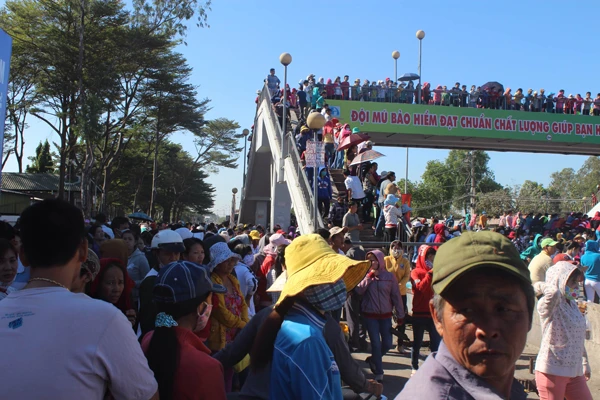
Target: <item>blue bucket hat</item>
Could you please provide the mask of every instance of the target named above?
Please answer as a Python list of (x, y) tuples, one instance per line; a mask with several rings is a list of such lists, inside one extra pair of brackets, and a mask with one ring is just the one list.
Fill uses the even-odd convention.
[(154, 301), (164, 304), (174, 304), (183, 302), (197, 298), (201, 298), (210, 293), (225, 293), (227, 290), (224, 286), (213, 283), (209, 277), (207, 269), (194, 263), (186, 261), (176, 261), (162, 268), (158, 273), (157, 279), (153, 291), (153, 297)]
[(400, 199), (396, 196), (392, 194), (388, 194), (384, 202), (384, 205), (395, 205), (399, 200)]

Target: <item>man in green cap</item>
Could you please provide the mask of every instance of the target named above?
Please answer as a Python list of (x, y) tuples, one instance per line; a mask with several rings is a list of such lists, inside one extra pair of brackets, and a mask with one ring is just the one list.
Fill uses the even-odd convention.
[(431, 354), (423, 365), (409, 381), (396, 399), (499, 399), (521, 400), (527, 398), (522, 386), (514, 379), (515, 364), (524, 349), (528, 332), (531, 327), (535, 299), (529, 273), (512, 242), (500, 234), (488, 231), (468, 232), (443, 244), (438, 250), (433, 267), (432, 285), (435, 295), (429, 305), (436, 328), (443, 340), (437, 352)]
[(541, 252), (532, 259), (528, 266), (530, 273), (530, 277), (535, 293), (538, 298), (542, 296), (543, 292), (543, 285), (545, 281), (546, 271), (552, 266), (553, 262), (551, 257), (555, 252), (557, 242), (551, 238), (543, 238), (540, 242)]

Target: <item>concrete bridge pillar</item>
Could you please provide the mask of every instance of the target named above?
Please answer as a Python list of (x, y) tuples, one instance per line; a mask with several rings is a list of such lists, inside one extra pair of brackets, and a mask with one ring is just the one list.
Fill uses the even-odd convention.
[(286, 182), (280, 183), (277, 182), (278, 170), (278, 164), (275, 159), (271, 166), (271, 195), (270, 224), (271, 228), (276, 225), (280, 225), (282, 229), (286, 230), (290, 225), (290, 221), (291, 199)]

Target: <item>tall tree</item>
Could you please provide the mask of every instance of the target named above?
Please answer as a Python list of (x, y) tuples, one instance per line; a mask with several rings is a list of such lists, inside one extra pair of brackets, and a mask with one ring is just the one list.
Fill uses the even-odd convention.
[(26, 171), (28, 173), (54, 173), (54, 166), (53, 159), (48, 140), (43, 143), (40, 142), (36, 148), (35, 152), (35, 156), (29, 157), (31, 164), (27, 166)]
[(149, 80), (144, 91), (144, 113), (146, 122), (154, 134), (152, 189), (150, 209), (151, 216), (155, 214), (155, 207), (158, 185), (159, 164), (158, 159), (160, 147), (166, 138), (176, 132), (200, 132), (204, 124), (203, 116), (207, 110), (208, 100), (200, 101), (196, 99), (197, 94), (196, 89), (189, 81), (191, 74), (191, 70), (184, 57), (177, 53), (168, 53), (163, 55), (159, 67), (149, 73)]

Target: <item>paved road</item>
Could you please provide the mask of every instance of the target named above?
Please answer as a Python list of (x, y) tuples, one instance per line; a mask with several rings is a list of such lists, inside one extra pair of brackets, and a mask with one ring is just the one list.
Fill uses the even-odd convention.
[[(384, 395), (391, 400), (400, 392), (409, 378), (411, 373), (410, 358), (409, 350), (402, 354), (398, 353), (395, 349), (389, 352), (383, 359), (383, 365), (385, 373), (383, 382), (384, 388)], [(534, 379), (533, 375), (529, 374), (529, 360), (531, 356), (536, 354), (535, 349), (526, 348), (520, 360), (518, 361), (516, 375), (518, 379)], [(369, 353), (353, 353), (354, 358), (361, 361), (365, 375), (369, 378), (374, 378), (368, 366), (364, 361), (366, 357), (370, 355)], [(600, 377), (595, 380), (590, 381), (590, 388), (592, 389), (594, 397), (600, 399)], [(422, 348), (421, 351), (422, 356), (420, 365), (429, 354), (429, 348)], [(530, 393), (527, 399), (539, 399), (536, 394)], [(409, 337), (412, 338), (412, 332), (409, 325), (406, 332)], [(425, 334), (425, 341), (429, 340), (427, 334)], [(394, 344), (397, 339), (394, 338)]]

